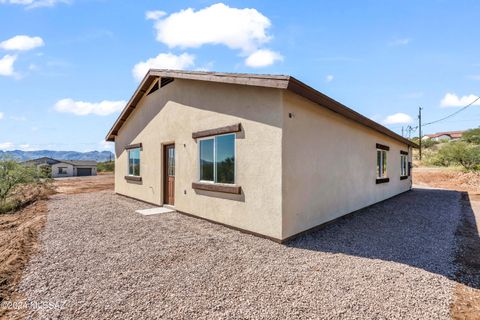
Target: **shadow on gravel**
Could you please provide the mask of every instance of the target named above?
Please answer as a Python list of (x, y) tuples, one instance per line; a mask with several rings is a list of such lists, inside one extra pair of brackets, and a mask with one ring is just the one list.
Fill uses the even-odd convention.
[(309, 232), (287, 243), (287, 246), (322, 252), (339, 253), (367, 258), (398, 262), (441, 275), (474, 288), (480, 288), (480, 240), (474, 216), (467, 193), (446, 190), (414, 189), (413, 190), (338, 219), (314, 231)]

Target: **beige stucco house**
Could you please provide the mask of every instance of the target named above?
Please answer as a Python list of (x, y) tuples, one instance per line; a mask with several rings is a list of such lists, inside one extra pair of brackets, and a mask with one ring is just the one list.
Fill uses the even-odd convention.
[(29, 160), (24, 163), (27, 165), (32, 165), (38, 168), (47, 168), (52, 178), (58, 178), (80, 176), (93, 176), (97, 174), (97, 162), (88, 160), (57, 160), (52, 158), (46, 157)]
[(280, 241), (349, 213), (409, 190), (411, 186), (410, 167), (413, 143), (373, 121), (350, 109), (290, 76), (239, 74), (161, 70), (150, 70), (107, 135), (107, 141), (115, 141), (115, 189), (117, 193), (158, 205), (169, 205), (181, 212)]

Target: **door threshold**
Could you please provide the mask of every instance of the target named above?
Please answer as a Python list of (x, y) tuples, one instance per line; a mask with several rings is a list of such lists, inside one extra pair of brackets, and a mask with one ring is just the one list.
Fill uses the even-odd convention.
[(174, 210), (176, 210), (174, 205), (164, 204), (161, 206), (167, 208)]

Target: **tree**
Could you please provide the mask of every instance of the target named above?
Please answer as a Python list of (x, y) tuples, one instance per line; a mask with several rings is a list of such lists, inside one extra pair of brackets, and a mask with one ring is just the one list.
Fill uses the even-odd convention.
[(435, 145), (439, 144), (441, 142), (431, 139), (426, 139), (422, 140), (422, 148), (426, 148), (424, 149), (430, 148)]
[(462, 136), (462, 140), (466, 142), (475, 144), (480, 145), (480, 128), (476, 128), (478, 129), (471, 129), (464, 132)]
[(0, 161), (0, 208), (5, 206), (8, 199), (17, 188), (22, 185), (33, 183), (39, 183), (43, 177), (39, 171), (35, 167), (27, 166), (20, 164), (14, 160), (10, 158), (2, 158)]
[(456, 141), (445, 145), (439, 150), (435, 161), (437, 165), (448, 166), (454, 164), (459, 164), (463, 166), (466, 170), (480, 170), (480, 145), (469, 144), (463, 141)]
[(101, 162), (97, 164), (97, 171), (100, 172), (114, 172), (115, 162), (113, 161), (109, 161), (105, 162)]

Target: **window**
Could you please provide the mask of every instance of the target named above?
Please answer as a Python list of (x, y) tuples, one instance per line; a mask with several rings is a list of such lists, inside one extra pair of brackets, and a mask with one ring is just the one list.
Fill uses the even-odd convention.
[(385, 150), (377, 149), (377, 179), (387, 178), (387, 151)]
[(212, 182), (216, 183), (235, 184), (235, 134), (226, 134), (199, 140), (200, 168), (200, 181)]
[(400, 164), (401, 166), (401, 177), (404, 177), (408, 176), (408, 156), (404, 154), (401, 154), (400, 158), (401, 162)]
[(65, 167), (58, 167), (58, 174), (67, 174), (67, 168)]
[(134, 148), (128, 150), (128, 175), (133, 176), (140, 176), (140, 148)]

